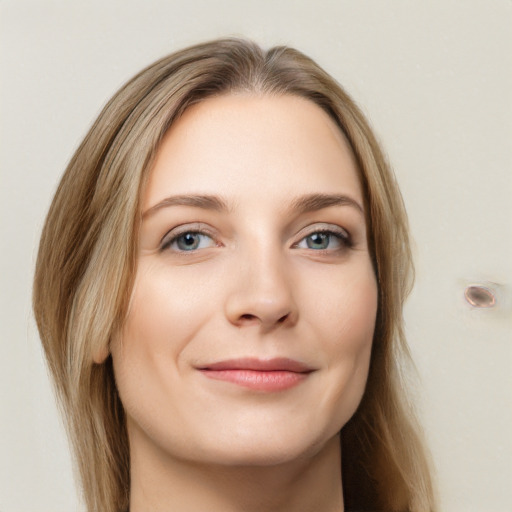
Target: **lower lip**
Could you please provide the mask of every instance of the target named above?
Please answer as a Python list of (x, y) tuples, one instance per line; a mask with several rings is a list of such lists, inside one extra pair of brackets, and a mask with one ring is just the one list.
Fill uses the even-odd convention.
[(214, 380), (219, 380), (231, 383), (254, 390), (272, 392), (289, 389), (297, 385), (307, 377), (309, 373), (300, 373), (282, 370), (272, 371), (264, 371), (241, 369), (233, 370), (202, 370), (203, 375)]

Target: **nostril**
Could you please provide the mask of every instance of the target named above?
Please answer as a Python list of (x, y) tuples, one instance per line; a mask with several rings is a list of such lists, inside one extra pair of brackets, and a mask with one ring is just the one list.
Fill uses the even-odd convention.
[(288, 317), (289, 315), (288, 313), (284, 315), (278, 319), (278, 323), (284, 323)]
[[(239, 318), (239, 322), (243, 324), (262, 323), (268, 323), (263, 319), (262, 319), (257, 315), (248, 313), (242, 314)], [(278, 324), (282, 324), (286, 322), (290, 315), (291, 314), (287, 313), (279, 317), (275, 320), (271, 321), (274, 325)]]
[(257, 315), (247, 313), (239, 316), (238, 321), (237, 319), (236, 324), (239, 326), (248, 326), (257, 325), (261, 324), (261, 321)]

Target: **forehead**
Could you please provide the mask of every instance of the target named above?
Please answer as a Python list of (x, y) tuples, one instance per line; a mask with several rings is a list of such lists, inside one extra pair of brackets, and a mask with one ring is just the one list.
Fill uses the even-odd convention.
[(247, 94), (232, 94), (210, 98), (191, 107), (170, 127), (160, 146), (150, 173), (143, 206), (148, 207), (171, 194), (215, 194), (240, 200), (260, 194), (262, 198), (299, 195), (309, 193), (349, 193), (357, 200), (362, 202), (362, 193), (358, 172), (352, 151), (344, 135), (327, 113), (311, 101), (291, 95), (274, 96)]

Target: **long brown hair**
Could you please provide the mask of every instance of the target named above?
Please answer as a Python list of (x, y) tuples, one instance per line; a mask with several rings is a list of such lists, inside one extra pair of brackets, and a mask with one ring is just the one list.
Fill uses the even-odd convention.
[(406, 214), (398, 187), (366, 118), (338, 83), (309, 58), (290, 47), (275, 47), (266, 51), (248, 40), (222, 39), (187, 48), (162, 59), (142, 71), (118, 91), (103, 110), (71, 160), (56, 193), (43, 230), (36, 267), (33, 305), (39, 331), (67, 423), (88, 511), (117, 512), (128, 509), (130, 477), (129, 449), (123, 409), (116, 389), (110, 357), (102, 364), (93, 363), (93, 354), (108, 349), (108, 342), (122, 326), (131, 292), (136, 261), (141, 196), (149, 168), (166, 130), (189, 106), (212, 96), (241, 91), (257, 94), (292, 94), (311, 100), (327, 112), (347, 137), (356, 159), (365, 195), (369, 245), (378, 282), (378, 311), (367, 387), (358, 411), (341, 431), (344, 495), (347, 510), (427, 512), (436, 508), (429, 466), (420, 431), (406, 393), (400, 369), (410, 358), (403, 330), (402, 307), (413, 280)]

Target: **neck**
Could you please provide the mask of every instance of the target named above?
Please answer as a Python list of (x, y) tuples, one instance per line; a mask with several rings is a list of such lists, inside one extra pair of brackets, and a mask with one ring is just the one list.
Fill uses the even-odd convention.
[(162, 456), (149, 450), (139, 449), (131, 452), (131, 473), (130, 512), (168, 512), (176, 510), (220, 512), (254, 512), (264, 510), (268, 512), (304, 512), (314, 510), (318, 512), (344, 512), (343, 503), (341, 473), (341, 453), (339, 436), (335, 436), (315, 455), (280, 464), (268, 466), (230, 466), (201, 464)]

